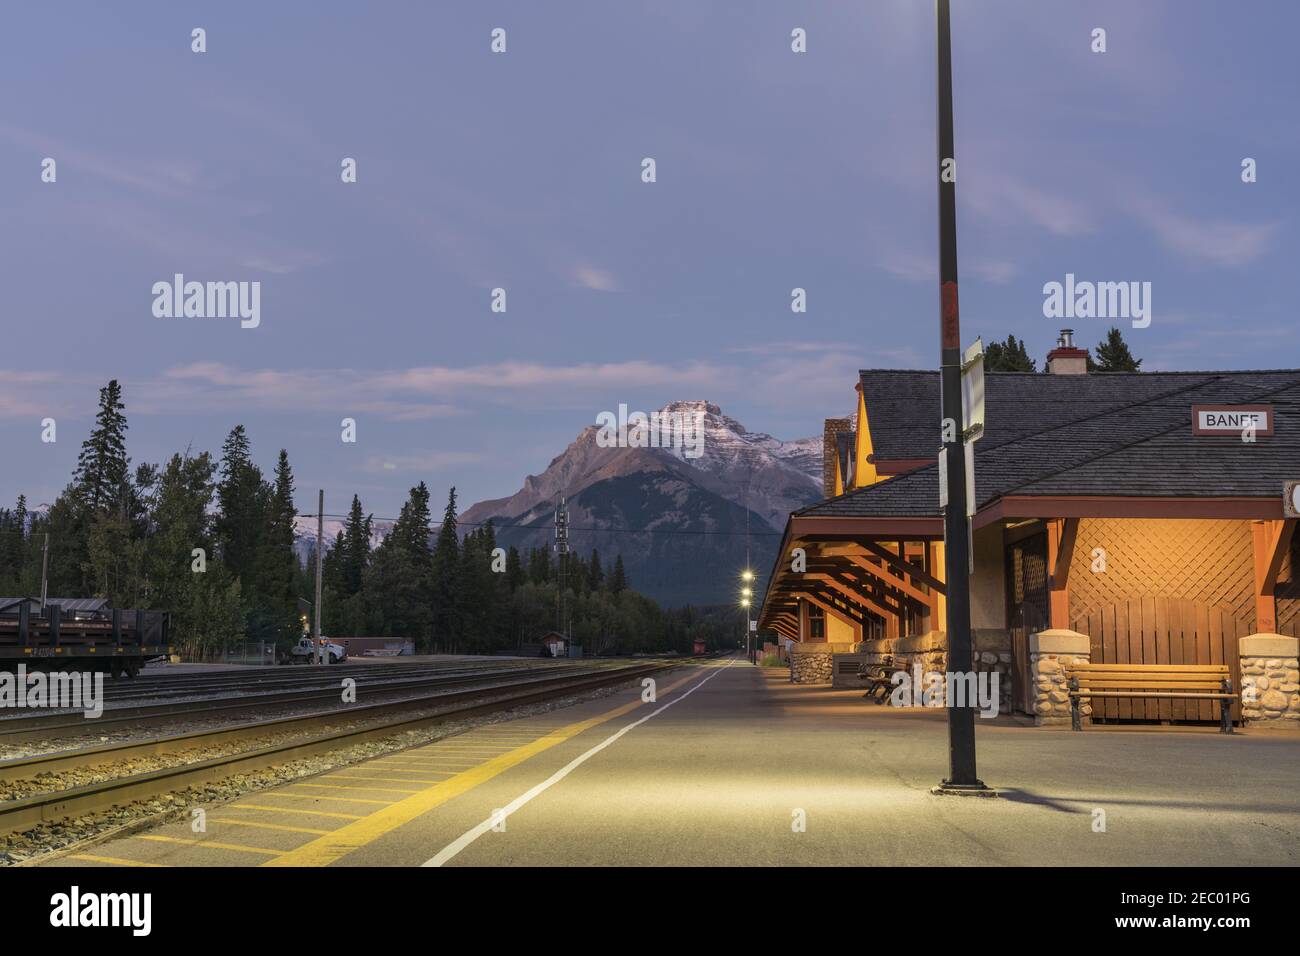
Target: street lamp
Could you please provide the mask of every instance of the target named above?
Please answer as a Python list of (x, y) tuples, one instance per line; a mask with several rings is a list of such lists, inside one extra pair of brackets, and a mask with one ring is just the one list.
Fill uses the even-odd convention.
[[(959, 317), (955, 198), (956, 165), (954, 152), (951, 38), (949, 0), (936, 0), (937, 58), (938, 168), (931, 171), (939, 180), (939, 227), (941, 315), (942, 452), (946, 469), (947, 491), (944, 521), (947, 621), (947, 670), (953, 674), (972, 671), (972, 645), (970, 627), (969, 549), (961, 377), (962, 354)], [(976, 775), (973, 703), (958, 707), (948, 699), (950, 773), (934, 793), (993, 794)]]

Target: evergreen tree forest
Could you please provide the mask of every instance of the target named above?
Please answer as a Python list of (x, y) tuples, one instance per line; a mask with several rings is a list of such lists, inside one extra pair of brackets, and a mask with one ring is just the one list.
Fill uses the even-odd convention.
[[(43, 514), (21, 496), (12, 508), (0, 508), (0, 596), (40, 595), (42, 560), (47, 559), (50, 597), (107, 597), (115, 607), (166, 610), (171, 614), (172, 639), (187, 659), (214, 659), (242, 641), (265, 641), (287, 648), (304, 633), (300, 602), (314, 600), (314, 547), (303, 562), (295, 545), (295, 480), (286, 449), (280, 449), (274, 469), (267, 475), (254, 463), (250, 438), (241, 424), (228, 433), (219, 456), (187, 449), (161, 464), (131, 464), (123, 393), (116, 379), (100, 390), (99, 408), (68, 485)], [(619, 555), (612, 562), (598, 553), (557, 555), (547, 548), (498, 548), (494, 526), (458, 528), (456, 489), (451, 488), (439, 519), (434, 522), (430, 491), (423, 481), (411, 490), (389, 532), (380, 539), (374, 518), (354, 494), (342, 531), (326, 544), (323, 565), (323, 632), (330, 637), (388, 637), (413, 641), (417, 652), (490, 653), (532, 643), (560, 625), (559, 581), (563, 570), (566, 627), (587, 654), (688, 653), (698, 637), (712, 649), (735, 644), (743, 625), (735, 608), (666, 609), (634, 591)]]

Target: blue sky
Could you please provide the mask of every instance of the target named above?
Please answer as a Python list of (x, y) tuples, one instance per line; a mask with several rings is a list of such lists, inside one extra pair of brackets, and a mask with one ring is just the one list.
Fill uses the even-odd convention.
[[(819, 432), (823, 417), (850, 412), (858, 367), (938, 365), (933, 8), (928, 0), (845, 2), (466, 2), (25, 4), (1, 12), (0, 249), (5, 294), (0, 383), (0, 500), (50, 501), (66, 482), (104, 381), (124, 382), (133, 459), (157, 461), (186, 446), (215, 451), (231, 426), (244, 422), (263, 465), (288, 448), (304, 508), (324, 486), (329, 511), (343, 511), (354, 490), (377, 516), (393, 516), (412, 483), (427, 480), (437, 501), (454, 482), (465, 502), (511, 494), (603, 410), (706, 397), (751, 428), (789, 439)], [(1041, 314), (1046, 281), (1151, 281), (1153, 323), (1126, 335), (1149, 369), (1300, 367), (1294, 294), (1300, 163), (1298, 5), (1284, 0), (1071, 3), (1048, 0), (953, 0), (963, 338), (1022, 336), (1041, 361), (1059, 324)], [(199, 281), (261, 281), (261, 326), (242, 330), (236, 320), (154, 318), (151, 287), (179, 272)], [(1081, 344), (1095, 345), (1107, 323), (1076, 319)], [(358, 183), (340, 183), (342, 157), (358, 160)], [(341, 418), (358, 420), (357, 444), (339, 441)], [(39, 442), (43, 417), (57, 418), (58, 442)], [(508, 312), (489, 311), (491, 288), (507, 289)], [(488, 51), (493, 27), (507, 29), (507, 53)], [(207, 29), (207, 53), (190, 52), (191, 28)], [(807, 29), (808, 53), (790, 52), (792, 28)], [(1258, 160), (1258, 183), (1241, 183), (1242, 158)], [(793, 287), (807, 289), (808, 313), (790, 312)], [(57, 183), (40, 182), (42, 158), (57, 159)], [(1107, 30), (1107, 53), (1089, 51), (1093, 28)], [(645, 156), (656, 158), (658, 182), (640, 182)]]

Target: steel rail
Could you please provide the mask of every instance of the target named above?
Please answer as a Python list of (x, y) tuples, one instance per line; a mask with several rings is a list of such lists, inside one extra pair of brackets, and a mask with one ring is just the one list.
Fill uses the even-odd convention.
[[(506, 709), (631, 680), (643, 675), (679, 666), (681, 661), (667, 661), (607, 670), (590, 676), (551, 678), (436, 695), (422, 700), (429, 703), (461, 703), (457, 706), (362, 727), (345, 729), (138, 774), (130, 774), (88, 784), (0, 803), (0, 834), (25, 831), (43, 823), (78, 816), (281, 764), (293, 760), (388, 736), (428, 723)], [(217, 731), (186, 734), (134, 744), (103, 746), (0, 763), (0, 780), (27, 779), (34, 773), (56, 772), (108, 760), (168, 752), (191, 746), (256, 736), (297, 724), (322, 721), (322, 714), (258, 722)], [(376, 715), (388, 710), (410, 708), (421, 700), (408, 700), (400, 703), (357, 707), (329, 716), (339, 719), (354, 719), (361, 713)], [(498, 690), (517, 691), (489, 701), (475, 700)]]

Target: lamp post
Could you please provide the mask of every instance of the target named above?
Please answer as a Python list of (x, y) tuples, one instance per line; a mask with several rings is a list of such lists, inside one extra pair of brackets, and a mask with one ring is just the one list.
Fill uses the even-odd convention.
[[(939, 225), (941, 324), (942, 451), (947, 479), (947, 503), (944, 515), (947, 648), (947, 670), (952, 674), (972, 671), (972, 645), (970, 629), (969, 548), (961, 378), (962, 353), (959, 316), (955, 200), (956, 163), (954, 153), (951, 39), (949, 0), (936, 0), (938, 81), (938, 137)], [(973, 701), (958, 707), (951, 698), (946, 701), (949, 731), (950, 774), (935, 791), (942, 793), (992, 793), (976, 775)]]
[(748, 658), (751, 664), (755, 663), (755, 649), (753, 645), (754, 636), (750, 626), (750, 610), (752, 590), (750, 585), (754, 578), (754, 572), (746, 567), (741, 576), (744, 583), (741, 591), (742, 597), (741, 604), (744, 614), (743, 624), (745, 633), (745, 644)]

